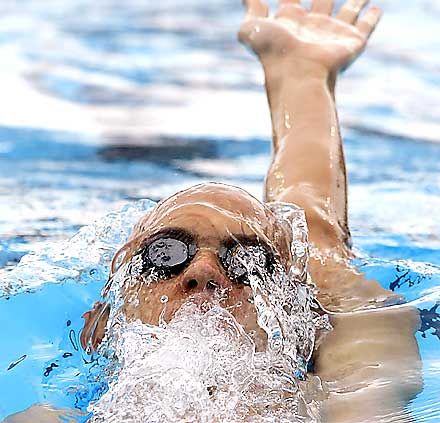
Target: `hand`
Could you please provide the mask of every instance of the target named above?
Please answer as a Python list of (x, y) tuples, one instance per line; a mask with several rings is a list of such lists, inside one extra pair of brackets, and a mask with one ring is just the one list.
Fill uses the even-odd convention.
[(294, 59), (304, 63), (318, 64), (331, 74), (351, 64), (359, 55), (365, 47), (369, 37), (375, 28), (381, 16), (380, 8), (372, 7), (359, 19), (359, 15), (368, 0), (348, 0), (341, 8), (336, 15), (332, 17), (333, 7), (333, 0), (313, 0), (310, 12), (301, 6), (299, 0), (279, 0), (279, 7), (275, 17), (268, 17), (268, 7), (260, 0), (244, 0), (247, 10), (246, 16), (239, 32), (239, 37), (242, 42), (250, 47), (259, 57), (263, 64), (275, 57)]

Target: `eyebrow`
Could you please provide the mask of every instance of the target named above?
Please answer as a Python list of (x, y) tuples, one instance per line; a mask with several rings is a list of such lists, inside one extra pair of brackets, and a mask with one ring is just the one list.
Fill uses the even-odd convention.
[(185, 229), (176, 227), (167, 227), (169, 228), (164, 228), (150, 235), (145, 239), (144, 239), (142, 243), (142, 247), (144, 247), (158, 239), (163, 238), (172, 238), (184, 241), (192, 242), (197, 238), (193, 234)]
[(230, 235), (222, 240), (222, 244), (225, 245), (234, 244), (239, 243), (237, 244), (252, 245), (262, 245), (266, 246), (267, 244), (266, 242), (260, 239), (257, 235), (235, 234), (230, 234)]
[(142, 248), (158, 239), (170, 237), (170, 238), (179, 239), (183, 241), (191, 242), (205, 240), (219, 240), (219, 245), (228, 246), (237, 243), (247, 245), (262, 245), (267, 247), (267, 243), (254, 234), (250, 235), (242, 234), (230, 234), (227, 236), (222, 238), (213, 236), (207, 236), (194, 234), (184, 228), (176, 227), (167, 227), (155, 232), (146, 238), (142, 244)]

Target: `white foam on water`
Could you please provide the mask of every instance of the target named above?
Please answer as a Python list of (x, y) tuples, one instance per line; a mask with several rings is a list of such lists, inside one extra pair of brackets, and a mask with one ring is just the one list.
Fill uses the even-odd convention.
[[(256, 352), (254, 343), (230, 313), (221, 307), (214, 306), (206, 313), (189, 301), (179, 311), (165, 329), (136, 322), (129, 323), (122, 319), (113, 333), (111, 343), (119, 367), (110, 378), (109, 391), (88, 408), (93, 414), (92, 422), (215, 422), (318, 422), (318, 400), (323, 394), (318, 378), (306, 383), (296, 381), (291, 375), (276, 370), (274, 359), (270, 352)], [(310, 393), (310, 386), (314, 387), (314, 392)]]

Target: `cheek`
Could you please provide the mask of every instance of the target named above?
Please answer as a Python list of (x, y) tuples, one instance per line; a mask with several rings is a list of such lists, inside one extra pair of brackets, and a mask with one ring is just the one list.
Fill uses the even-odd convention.
[(248, 300), (252, 298), (252, 291), (250, 287), (245, 285), (239, 285), (233, 284), (228, 293), (228, 301), (229, 305), (237, 305), (238, 302), (242, 305), (238, 308), (241, 308), (247, 304), (251, 305)]
[(233, 315), (240, 324), (244, 325), (245, 323), (254, 322), (256, 323), (256, 314), (254, 305), (248, 300), (252, 298), (252, 292), (250, 287), (245, 286), (239, 288), (233, 287), (225, 301), (225, 306)]
[(129, 320), (140, 320), (144, 323), (155, 325), (159, 324), (159, 318), (162, 311), (165, 307), (165, 319), (168, 321), (180, 306), (185, 298), (184, 294), (172, 279), (158, 283), (156, 283), (136, 289), (126, 295), (123, 311)]

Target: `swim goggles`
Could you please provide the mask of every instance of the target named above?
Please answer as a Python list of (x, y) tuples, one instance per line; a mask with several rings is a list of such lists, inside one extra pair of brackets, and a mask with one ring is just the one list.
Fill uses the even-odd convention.
[[(142, 262), (142, 274), (149, 274), (155, 273), (159, 278), (165, 280), (177, 276), (190, 264), (200, 249), (194, 236), (186, 230), (173, 228), (169, 228), (160, 231), (149, 238), (138, 251), (136, 255), (140, 255)], [(241, 236), (232, 236), (222, 241), (217, 251), (218, 258), (229, 279), (237, 283), (249, 285), (249, 275), (264, 271), (272, 273), (275, 265), (275, 255), (272, 249), (256, 237)]]

